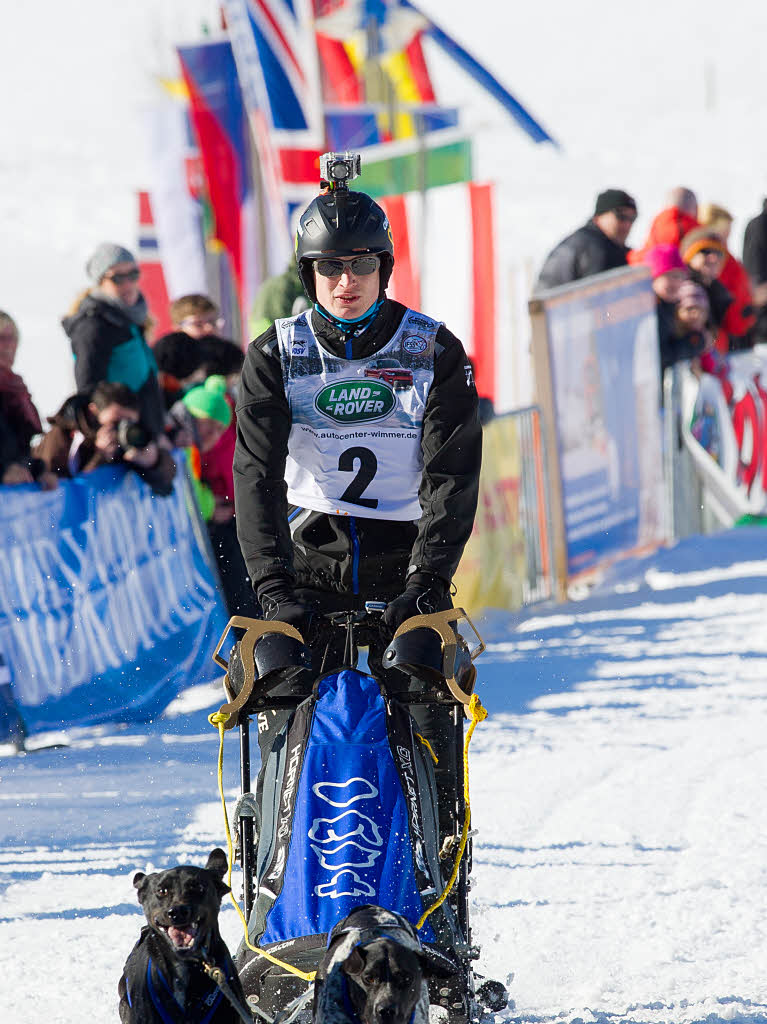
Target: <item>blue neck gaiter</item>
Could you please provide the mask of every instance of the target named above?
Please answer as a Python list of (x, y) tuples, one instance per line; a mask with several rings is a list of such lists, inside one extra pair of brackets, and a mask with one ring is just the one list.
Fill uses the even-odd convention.
[(319, 304), (315, 302), (314, 308), (320, 315), (331, 323), (343, 334), (359, 334), (368, 326), (375, 316), (383, 303), (383, 299), (379, 299), (378, 301), (359, 317), (352, 319), (344, 319), (336, 317)]

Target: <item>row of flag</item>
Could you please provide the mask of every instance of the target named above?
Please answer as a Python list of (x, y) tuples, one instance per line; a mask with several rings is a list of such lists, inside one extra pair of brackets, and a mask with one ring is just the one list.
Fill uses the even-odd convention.
[[(483, 268), (494, 267), (492, 189), (472, 185), (471, 143), (459, 127), (459, 111), (438, 105), (424, 51), (424, 39), (432, 39), (499, 100), (534, 141), (552, 141), (544, 130), (486, 69), (407, 0), (222, 0), (222, 35), (178, 50), (182, 83), (174, 83), (150, 116), (149, 134), (154, 180), (142, 203), (140, 245), (143, 263), (152, 268), (149, 300), (163, 329), (161, 301), (195, 290), (215, 295), (230, 320), (232, 335), (247, 340), (247, 317), (260, 284), (269, 276), (283, 272), (291, 258), (294, 218), (318, 191), (318, 156), (329, 149), (362, 151), (364, 172), (356, 185), (382, 201), (393, 227), (397, 264), (390, 294), (443, 319), (445, 307), (456, 306), (450, 281), (434, 270), (447, 245), (465, 252), (467, 268), (478, 255)], [(494, 275), (483, 273), (461, 308), (467, 348), (474, 353), (482, 393), (494, 397)], [(441, 218), (432, 213), (443, 201), (439, 190), (461, 190), (459, 229), (440, 239)]]

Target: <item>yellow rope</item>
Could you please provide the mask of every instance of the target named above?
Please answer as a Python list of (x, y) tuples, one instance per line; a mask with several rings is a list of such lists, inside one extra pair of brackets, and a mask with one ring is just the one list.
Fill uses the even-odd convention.
[(476, 694), (471, 697), (468, 709), (472, 721), (465, 738), (463, 754), (464, 790), (465, 813), (460, 843), (451, 875), (441, 895), (422, 915), (416, 925), (416, 929), (421, 929), (428, 917), (432, 913), (445, 901), (457, 878), (461, 860), (465, 851), (469, 833), (471, 812), (470, 808), (469, 785), (468, 749), (476, 725), (487, 717), (487, 712)]
[(435, 765), (439, 764), (438, 758), (428, 740), (419, 733), (416, 732), (414, 735), (427, 749), (432, 758)]
[[(459, 847), (450, 877), (441, 895), (422, 915), (416, 925), (416, 929), (421, 929), (430, 914), (434, 912), (444, 902), (456, 881), (460, 865), (467, 843), (471, 817), (469, 787), (468, 750), (476, 725), (487, 717), (487, 712), (476, 693), (471, 698), (468, 710), (472, 721), (465, 738), (463, 753), (464, 793), (465, 812)], [(228, 713), (217, 712), (210, 715), (208, 719), (211, 725), (218, 728), (220, 739), (218, 761), (218, 784), (223, 810), (227, 842), (228, 866), (228, 884), (231, 890), (233, 859), (233, 846), (223, 787), (223, 760), (224, 726), (229, 717)], [(243, 924), (246, 946), (267, 960), (308, 982), (314, 981), (317, 972), (304, 972), (250, 943), (247, 921), (234, 895), (231, 891), (230, 896)], [(436, 764), (437, 759), (428, 741), (417, 733), (416, 735), (427, 747)]]
[[(229, 713), (216, 712), (208, 716), (208, 720), (211, 725), (218, 728), (220, 741), (219, 745), (218, 766), (218, 786), (222, 804), (227, 842), (228, 868), (227, 883), (231, 891), (233, 861), (234, 857), (231, 833), (223, 787), (223, 757), (225, 724), (230, 717)], [(248, 933), (248, 925), (243, 912), (233, 894), (230, 890), (230, 896), (244, 927), (245, 945), (265, 959), (308, 982), (312, 982), (317, 972), (304, 972), (290, 964), (279, 959), (266, 951), (251, 944)]]

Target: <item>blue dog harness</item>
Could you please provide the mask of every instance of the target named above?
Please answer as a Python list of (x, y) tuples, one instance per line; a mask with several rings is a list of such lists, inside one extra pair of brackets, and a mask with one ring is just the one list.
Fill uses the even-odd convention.
[[(146, 991), (153, 1007), (163, 1024), (210, 1024), (225, 997), (222, 991), (212, 980), (206, 990), (184, 1008), (174, 996), (172, 984), (155, 958), (149, 955), (145, 975)], [(231, 984), (235, 975), (232, 962), (222, 965), (227, 983)], [(126, 978), (126, 995), (129, 1006), (135, 1007)], [(144, 940), (143, 932), (138, 944)]]

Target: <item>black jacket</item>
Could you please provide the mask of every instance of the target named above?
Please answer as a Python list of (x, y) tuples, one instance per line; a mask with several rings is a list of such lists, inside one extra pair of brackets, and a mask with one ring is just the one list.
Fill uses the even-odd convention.
[(121, 382), (137, 394), (142, 423), (157, 436), (164, 430), (165, 406), (159, 384), (156, 363), (140, 328), (117, 306), (89, 294), (84, 298), (75, 314), (62, 320), (62, 324), (70, 339), (75, 361), (75, 376), (78, 393), (90, 393), (102, 381)]
[(584, 225), (559, 243), (548, 256), (539, 275), (535, 290), (541, 291), (562, 285), (609, 270), (626, 265), (629, 249), (611, 240), (591, 219)]
[[(764, 284), (767, 280), (767, 200), (765, 200), (762, 213), (758, 215), (748, 222), (745, 231), (743, 249), (743, 264), (754, 285)], [(754, 331), (754, 341), (763, 343), (767, 341), (767, 304), (756, 308), (757, 321)]]
[[(434, 378), (427, 400), (421, 445), (424, 465), (419, 495), (423, 515), (414, 523), (311, 512), (296, 517), (292, 539), (288, 521), (287, 487), (284, 478), (291, 416), (284, 388), (276, 331), (273, 326), (249, 346), (243, 370), (237, 413), (237, 442), (234, 460), (235, 500), (239, 541), (254, 588), (267, 577), (284, 573), (295, 578), (297, 586), (388, 601), (401, 591), (407, 573), (417, 568), (451, 580), (471, 531), (476, 509), (481, 458), (481, 429), (478, 417), (478, 401), (471, 368), (460, 341), (442, 325), (436, 336)], [(407, 310), (403, 305), (387, 299), (372, 323), (359, 337), (351, 337), (353, 359), (368, 359), (390, 341)], [(311, 323), (324, 348), (343, 359), (345, 337), (315, 311)]]

